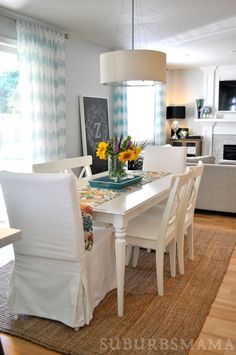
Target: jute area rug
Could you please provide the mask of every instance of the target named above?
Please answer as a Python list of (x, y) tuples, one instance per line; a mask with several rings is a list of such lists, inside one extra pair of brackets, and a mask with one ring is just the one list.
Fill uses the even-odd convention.
[(125, 279), (125, 306), (124, 317), (120, 318), (117, 316), (116, 291), (110, 292), (95, 310), (94, 317), (89, 325), (82, 328), (77, 332), (58, 322), (34, 317), (24, 317), (15, 321), (7, 305), (7, 299), (8, 287), (13, 265), (13, 262), (1, 268), (0, 283), (0, 331), (14, 335), (65, 354), (79, 354), (83, 355), (102, 354), (187, 354), (201, 330), (206, 317), (214, 300), (226, 270), (236, 239), (236, 234), (195, 228), (195, 259), (192, 263), (187, 257), (187, 250), (185, 250), (185, 275), (181, 276), (178, 273), (175, 279), (170, 277), (168, 261), (168, 255), (165, 260), (164, 297), (157, 296), (156, 287), (155, 258), (154, 252), (148, 253), (143, 249), (137, 268), (127, 267)]

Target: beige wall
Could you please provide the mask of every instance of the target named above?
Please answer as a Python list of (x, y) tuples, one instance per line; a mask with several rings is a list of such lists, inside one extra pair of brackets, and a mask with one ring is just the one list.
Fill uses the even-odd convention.
[[(203, 98), (204, 90), (204, 74), (202, 70), (198, 68), (192, 69), (168, 70), (167, 75), (167, 105), (181, 105), (186, 106), (186, 120), (180, 120), (180, 127), (188, 127), (190, 130), (190, 134), (201, 134), (201, 127), (197, 124), (193, 122), (193, 119), (197, 117), (195, 100), (198, 98)], [(170, 128), (172, 120), (167, 120), (167, 136), (169, 136)]]

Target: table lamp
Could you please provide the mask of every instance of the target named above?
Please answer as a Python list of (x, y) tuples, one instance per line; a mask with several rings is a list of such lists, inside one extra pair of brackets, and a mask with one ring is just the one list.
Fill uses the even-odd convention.
[(171, 138), (172, 139), (177, 139), (179, 138), (177, 134), (177, 132), (179, 128), (179, 121), (176, 119), (185, 119), (185, 106), (167, 106), (166, 114), (166, 118), (169, 119), (174, 119), (174, 121), (172, 123), (171, 127), (174, 132), (174, 133)]

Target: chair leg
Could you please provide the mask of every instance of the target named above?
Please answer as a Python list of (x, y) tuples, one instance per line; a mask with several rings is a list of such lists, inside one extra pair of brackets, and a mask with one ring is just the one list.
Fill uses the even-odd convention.
[(178, 262), (179, 270), (180, 274), (184, 275), (184, 233), (180, 233), (177, 238), (177, 248)]
[(192, 224), (188, 227), (187, 232), (187, 238), (189, 254), (189, 258), (190, 260), (194, 260), (194, 256), (193, 241), (193, 224)]
[(171, 277), (175, 277), (176, 275), (176, 241), (175, 239), (173, 240), (169, 243), (169, 253), (170, 265)]
[(125, 264), (127, 267), (130, 263), (131, 256), (132, 252), (133, 246), (129, 244), (127, 244), (126, 249), (126, 253)]
[(136, 267), (138, 263), (139, 253), (139, 248), (138, 246), (134, 246), (133, 251), (133, 267)]
[(158, 294), (159, 296), (163, 296), (163, 276), (164, 258), (164, 249), (162, 244), (159, 248), (159, 245), (156, 250), (156, 266), (157, 282), (157, 286)]

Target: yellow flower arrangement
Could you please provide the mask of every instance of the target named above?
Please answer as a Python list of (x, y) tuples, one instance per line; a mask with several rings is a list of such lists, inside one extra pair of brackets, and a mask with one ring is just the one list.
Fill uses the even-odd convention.
[(103, 160), (108, 160), (108, 164), (109, 176), (114, 180), (119, 181), (123, 175), (125, 177), (125, 172), (124, 163), (137, 160), (141, 151), (145, 145), (139, 145), (131, 141), (131, 136), (127, 136), (124, 140), (122, 136), (120, 138), (116, 137), (112, 137), (106, 142), (103, 141), (98, 144), (96, 152), (96, 156)]
[(138, 157), (143, 148), (143, 145), (138, 145), (134, 143), (131, 141), (131, 137), (129, 136), (125, 139), (123, 139), (122, 135), (119, 139), (116, 136), (111, 138), (106, 142), (103, 141), (98, 144), (96, 154), (100, 159), (107, 160), (109, 155), (110, 156), (118, 156), (118, 159), (122, 162), (126, 162), (132, 160), (137, 160)]

